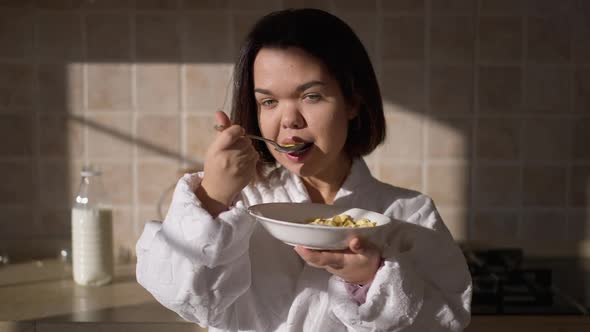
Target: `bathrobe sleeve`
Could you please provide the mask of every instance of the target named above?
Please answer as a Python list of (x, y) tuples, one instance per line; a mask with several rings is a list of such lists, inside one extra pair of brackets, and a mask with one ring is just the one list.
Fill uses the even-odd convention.
[(185, 175), (177, 184), (167, 216), (162, 224), (152, 221), (147, 224), (136, 246), (138, 260), (136, 274), (138, 282), (145, 288), (164, 306), (174, 311), (187, 320), (195, 322), (202, 326), (215, 326), (221, 328), (230, 328), (233, 320), (231, 306), (251, 285), (250, 262), (248, 252), (249, 240), (256, 223), (247, 213), (241, 199), (229, 210), (214, 218), (203, 208), (194, 191), (200, 183), (201, 177), (196, 175)]
[(339, 278), (331, 277), (329, 290), (336, 300), (333, 310), (334, 315), (351, 331), (462, 331), (470, 322), (471, 278), (464, 257), (443, 223), (431, 199), (421, 195), (410, 204), (419, 205), (418, 210), (406, 221), (395, 220), (382, 252), (384, 263), (377, 273), (367, 293), (366, 301), (360, 305), (352, 301), (346, 290), (345, 285)]

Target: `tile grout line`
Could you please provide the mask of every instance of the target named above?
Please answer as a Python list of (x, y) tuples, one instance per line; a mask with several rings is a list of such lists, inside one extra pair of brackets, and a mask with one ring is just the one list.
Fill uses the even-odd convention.
[[(565, 225), (565, 240), (575, 240), (575, 237), (572, 231), (572, 222), (576, 219), (571, 214), (572, 202), (570, 202), (571, 183), (573, 175), (573, 163), (572, 161), (575, 157), (573, 148), (575, 137), (574, 133), (576, 122), (576, 116), (573, 119), (568, 117), (568, 124), (569, 130), (567, 131), (568, 135), (566, 143), (569, 147), (568, 154), (565, 163)], [(570, 25), (569, 36), (569, 46), (570, 56), (569, 63), (570, 67), (569, 78), (569, 87), (568, 114), (574, 114), (575, 107), (576, 63), (574, 59), (575, 48), (574, 37), (575, 30), (574, 27), (576, 20), (575, 11), (569, 13), (570, 17), (570, 22), (575, 22)]]
[[(40, 210), (43, 210), (42, 188), (41, 181), (42, 177), (41, 173), (42, 169), (40, 151), (40, 131), (41, 127), (40, 120), (40, 109), (39, 98), (34, 98), (31, 112), (32, 110), (33, 126), (33, 157), (31, 161), (31, 175), (37, 185), (37, 189), (35, 194), (36, 208), (33, 215), (33, 225), (39, 225), (41, 220), (41, 215)], [(34, 54), (31, 59), (34, 77), (32, 78), (31, 87), (33, 94), (40, 95), (39, 73), (40, 57), (39, 52), (36, 52), (39, 47), (38, 39), (39, 19), (39, 12), (37, 9), (33, 9), (33, 15), (34, 19), (32, 36), (32, 49)]]
[(480, 41), (479, 30), (481, 15), (481, 2), (478, 1), (475, 5), (473, 16), (474, 34), (474, 42), (472, 62), (472, 96), (471, 100), (472, 106), (472, 125), (471, 148), (470, 165), (468, 178), (470, 183), (468, 188), (470, 201), (467, 205), (468, 209), (467, 216), (467, 223), (465, 226), (467, 240), (474, 239), (475, 225), (476, 221), (476, 187), (477, 157), (478, 153), (477, 144), (477, 138), (479, 131), (479, 99), (478, 95), (479, 89), (478, 79), (479, 81)]
[[(383, 35), (383, 19), (384, 21), (383, 12), (383, 4), (382, 0), (377, 0), (375, 11), (376, 10), (377, 21), (375, 25), (375, 31), (373, 31), (375, 38), (375, 67), (374, 69), (376, 77), (378, 83), (383, 81), (383, 51), (382, 47), (381, 39)], [(376, 153), (376, 151), (372, 151), (371, 155), (375, 155), (373, 168), (375, 173), (374, 176), (378, 178), (383, 178), (382, 171), (382, 165), (383, 159), (380, 153)], [(381, 101), (383, 104), (383, 94), (381, 91)], [(387, 126), (387, 119), (388, 118), (384, 117), (386, 126)], [(384, 106), (382, 104), (382, 109)], [(381, 86), (378, 87), (381, 89)], [(369, 157), (370, 155), (366, 156)]]
[(429, 70), (431, 63), (430, 51), (431, 39), (432, 14), (431, 1), (425, 1), (424, 22), (424, 53), (423, 51), (424, 59), (422, 66), (423, 70), (423, 76), (424, 80), (423, 85), (424, 92), (423, 113), (420, 120), (422, 133), (422, 152), (421, 175), (421, 191), (427, 192), (429, 188), (428, 167), (428, 153), (430, 146), (428, 141), (429, 133), (429, 125), (433, 120), (429, 118), (432, 114), (430, 99), (430, 87), (429, 89), (430, 79)]
[[(525, 138), (524, 132), (526, 128), (526, 121), (522, 116), (518, 140), (519, 146), (519, 153), (518, 184), (519, 196), (517, 217), (518, 225), (517, 224), (516, 240), (519, 241), (524, 240), (524, 229), (525, 212), (523, 211), (524, 207), (524, 177), (525, 159), (523, 150)], [(528, 9), (525, 7), (525, 11), (522, 15), (521, 27), (523, 36), (521, 50), (520, 89), (521, 90), (519, 107), (521, 111), (525, 109), (526, 101), (526, 78), (528, 49)]]
[[(136, 22), (137, 12), (134, 5), (129, 11), (128, 19), (130, 39), (130, 47), (129, 51), (131, 72), (131, 109), (132, 113), (131, 118), (131, 131), (132, 137), (137, 138), (138, 116), (138, 110), (137, 75), (137, 60), (136, 47), (137, 43), (136, 38)], [(139, 216), (139, 190), (138, 149), (137, 144), (133, 144), (132, 153), (132, 160), (131, 164), (132, 172), (132, 209), (131, 214), (132, 220), (132, 228), (134, 235), (138, 234), (140, 225)]]
[[(241, 42), (236, 40), (235, 31), (235, 26), (234, 11), (233, 6), (229, 6), (226, 9), (227, 17), (229, 45), (229, 49), (232, 55), (231, 58), (236, 59), (240, 50)], [(229, 97), (229, 113), (231, 113), (233, 94), (234, 83), (235, 63), (231, 63), (230, 83), (226, 87), (225, 94), (223, 102), (223, 107), (225, 112), (225, 103)], [(203, 160), (204, 163), (204, 157)]]
[[(534, 117), (540, 119), (561, 119), (566, 118), (574, 120), (581, 117), (586, 119), (590, 118), (590, 115), (580, 114), (562, 114), (558, 115), (550, 114), (518, 113), (511, 114), (493, 113), (480, 113), (479, 116), (484, 119), (494, 119), (498, 120), (505, 119), (521, 119), (524, 117)], [(131, 112), (131, 109), (120, 108), (110, 110), (106, 109), (92, 110), (88, 110), (88, 115), (113, 115), (122, 114), (122, 112)], [(448, 112), (436, 112), (437, 116), (457, 120), (470, 120), (473, 116), (469, 114), (464, 114)], [(161, 111), (147, 110), (142, 110), (141, 115), (170, 115), (170, 113), (166, 113)], [(209, 111), (195, 110), (192, 114), (210, 115)], [(15, 110), (26, 110), (26, 108), (22, 108), (14, 107)], [(231, 97), (229, 93), (227, 98)], [(392, 66), (401, 67), (396, 65)]]
[[(86, 33), (87, 19), (87, 14), (82, 16), (82, 48), (83, 56), (82, 67), (82, 80), (83, 84), (82, 95), (82, 121), (88, 121), (89, 111), (89, 91), (88, 68), (88, 37)], [(83, 125), (83, 140), (84, 146), (83, 165), (87, 165), (89, 162), (89, 131), (87, 125)]]
[(178, 69), (179, 78), (178, 76), (179, 92), (178, 98), (179, 108), (178, 118), (179, 131), (178, 136), (180, 148), (179, 149), (181, 157), (180, 164), (178, 170), (188, 167), (185, 156), (187, 155), (187, 138), (186, 140), (187, 132), (187, 85), (186, 81), (187, 69), (187, 56), (188, 30), (187, 24), (188, 18), (187, 16), (180, 12), (180, 2), (179, 2), (177, 14), (180, 19), (180, 56), (181, 60)]
[[(83, 132), (83, 157), (82, 168), (85, 168), (89, 163), (89, 132), (87, 124), (86, 126), (88, 114), (88, 71), (88, 37), (86, 33), (87, 21), (87, 13), (80, 10), (81, 38), (81, 45), (82, 59), (81, 64), (82, 86), (82, 115), (81, 115)], [(70, 255), (73, 255), (73, 244), (70, 244)], [(68, 89), (71, 89), (71, 85), (68, 83)], [(66, 68), (63, 70), (67, 73)], [(78, 173), (83, 169), (79, 169)]]

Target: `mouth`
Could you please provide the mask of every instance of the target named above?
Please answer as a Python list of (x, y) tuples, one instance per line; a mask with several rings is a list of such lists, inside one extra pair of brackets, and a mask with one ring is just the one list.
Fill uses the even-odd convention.
[(300, 148), (296, 151), (287, 153), (287, 155), (295, 157), (301, 156), (307, 152), (313, 145), (313, 143), (309, 142), (297, 142), (299, 143), (286, 144), (282, 146), (297, 146)]

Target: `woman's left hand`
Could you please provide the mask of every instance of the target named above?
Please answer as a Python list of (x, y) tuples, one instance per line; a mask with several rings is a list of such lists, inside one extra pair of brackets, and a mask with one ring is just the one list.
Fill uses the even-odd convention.
[(305, 248), (300, 246), (296, 246), (295, 250), (306, 263), (314, 267), (326, 269), (329, 272), (341, 278), (347, 282), (364, 285), (372, 281), (379, 267), (381, 260), (381, 254), (378, 248), (368, 241), (363, 241), (357, 237), (353, 237), (349, 243), (349, 248), (342, 250), (314, 250)]

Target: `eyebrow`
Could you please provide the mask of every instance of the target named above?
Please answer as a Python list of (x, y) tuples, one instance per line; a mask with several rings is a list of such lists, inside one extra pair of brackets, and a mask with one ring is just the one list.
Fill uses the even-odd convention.
[[(303, 84), (298, 86), (296, 89), (297, 92), (301, 92), (306, 90), (313, 86), (320, 85), (322, 86), (326, 84), (325, 83), (321, 81), (314, 80)], [(273, 94), (270, 90), (258, 88), (255, 88), (254, 91), (260, 93), (268, 95), (273, 95)]]

